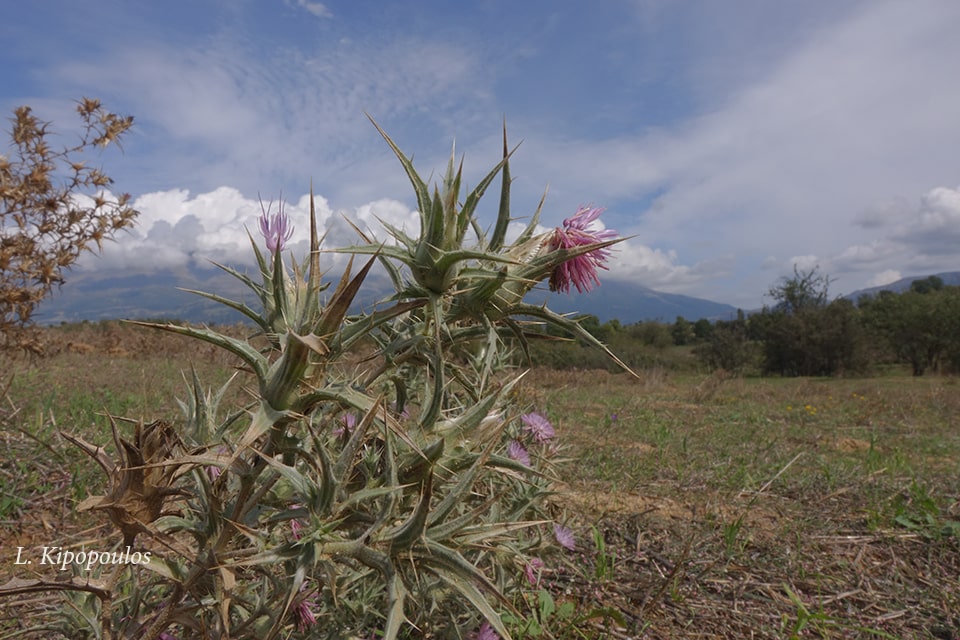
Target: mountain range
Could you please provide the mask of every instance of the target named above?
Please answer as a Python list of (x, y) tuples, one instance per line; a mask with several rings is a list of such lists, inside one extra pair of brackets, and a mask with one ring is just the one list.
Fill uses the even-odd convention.
[[(236, 311), (181, 289), (206, 291), (243, 302), (256, 309), (258, 304), (253, 294), (230, 275), (212, 267), (129, 275), (71, 274), (63, 287), (42, 304), (34, 318), (40, 323), (47, 325), (71, 322), (117, 319), (174, 319), (197, 323), (225, 324), (243, 321), (244, 317)], [(672, 322), (679, 316), (691, 321), (701, 319), (720, 320), (734, 318), (738, 310), (731, 305), (689, 296), (662, 292), (630, 282), (608, 280), (588, 293), (564, 295), (538, 288), (528, 294), (526, 301), (535, 304), (545, 304), (558, 313), (580, 313), (594, 315), (602, 322), (616, 319), (625, 324), (652, 320)], [(389, 294), (389, 285), (385, 278), (369, 277), (357, 303), (367, 306)], [(861, 295), (872, 295), (881, 290), (906, 291), (913, 281), (930, 276), (911, 276), (883, 286), (858, 290), (843, 297), (856, 301)], [(960, 285), (960, 271), (936, 274), (947, 285)]]
[[(64, 285), (42, 304), (34, 318), (40, 323), (47, 325), (71, 322), (117, 319), (175, 319), (191, 322), (216, 324), (243, 321), (244, 317), (236, 311), (180, 289), (190, 289), (210, 292), (246, 303), (256, 310), (258, 302), (252, 293), (231, 276), (216, 268), (191, 268), (132, 275), (71, 274)], [(596, 315), (602, 323), (615, 318), (626, 324), (650, 319), (673, 322), (678, 315), (693, 321), (700, 318), (721, 319), (734, 316), (737, 310), (730, 305), (688, 296), (661, 292), (629, 282), (609, 280), (588, 293), (564, 295), (537, 288), (528, 295), (526, 301), (533, 304), (545, 304), (558, 313), (583, 313)], [(365, 306), (389, 294), (389, 285), (385, 278), (370, 277), (364, 285), (359, 304)]]
[(901, 293), (910, 289), (911, 284), (915, 281), (924, 279), (935, 276), (941, 279), (946, 286), (960, 286), (960, 271), (954, 271), (935, 274), (906, 277), (891, 283), (885, 285), (858, 290), (843, 297), (855, 302), (862, 296), (866, 295), (871, 296), (885, 290), (897, 293)]

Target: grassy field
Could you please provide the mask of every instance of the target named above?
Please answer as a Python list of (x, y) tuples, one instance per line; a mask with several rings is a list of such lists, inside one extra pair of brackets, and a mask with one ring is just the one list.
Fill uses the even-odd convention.
[[(864, 379), (751, 379), (645, 371), (640, 380), (598, 371), (533, 370), (525, 378), (521, 392), (555, 423), (566, 460), (554, 504), (558, 513), (577, 533), (577, 551), (548, 565), (544, 577), (558, 607), (542, 611), (554, 633), (566, 629), (567, 637), (722, 638), (960, 638), (960, 386), (955, 378), (892, 376)], [(52, 356), (35, 362), (4, 363), (0, 399), (0, 583), (21, 572), (14, 562), (17, 546), (81, 544), (111, 534), (99, 522), (73, 512), (76, 502), (102, 489), (102, 473), (56, 433), (60, 429), (102, 444), (111, 441), (105, 412), (145, 420), (178, 416), (175, 398), (187, 392), (181, 371), (193, 363), (204, 383), (213, 386), (233, 374), (231, 359), (179, 339), (112, 324), (56, 329)], [(25, 603), (0, 600), (0, 631), (51, 602), (39, 596)]]

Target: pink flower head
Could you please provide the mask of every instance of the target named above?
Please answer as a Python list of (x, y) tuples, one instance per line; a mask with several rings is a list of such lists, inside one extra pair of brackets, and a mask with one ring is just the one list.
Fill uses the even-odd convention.
[[(572, 285), (580, 293), (587, 292), (600, 283), (597, 273), (598, 269), (607, 269), (605, 263), (611, 255), (609, 249), (605, 247), (596, 249), (570, 259), (556, 267), (551, 275), (549, 283), (551, 291), (570, 292)], [(603, 242), (615, 239), (618, 235), (616, 231), (607, 229), (601, 230), (593, 230), (589, 228), (605, 209), (581, 206), (573, 216), (564, 220), (562, 227), (556, 228), (550, 242), (551, 249), (569, 249)]]
[(555, 437), (555, 431), (553, 426), (546, 417), (536, 412), (521, 415), (521, 419), (524, 424), (524, 429), (537, 443), (544, 443)]
[[(205, 468), (206, 473), (211, 483), (215, 482), (220, 476), (222, 472), (221, 467), (214, 465), (207, 465)], [(214, 452), (217, 456), (224, 456), (229, 454), (229, 449), (222, 445), (216, 448)]]
[[(305, 632), (311, 626), (316, 624), (317, 620), (312, 608), (316, 600), (316, 593), (306, 596), (295, 606), (293, 611), (296, 622), (297, 629), (301, 632)], [(307, 582), (300, 587), (302, 592), (307, 586)]]
[(554, 535), (557, 542), (564, 548), (571, 551), (574, 551), (576, 546), (575, 541), (575, 537), (572, 531), (568, 528), (559, 524), (554, 524)]
[(492, 627), (489, 622), (485, 621), (473, 635), (474, 640), (500, 640), (500, 637)]
[(272, 201), (265, 210), (261, 200), (261, 205), (262, 213), (258, 220), (260, 232), (264, 236), (268, 250), (273, 253), (283, 250), (286, 243), (292, 236), (294, 229), (293, 225), (290, 225), (287, 215), (283, 211), (283, 204), (280, 200), (277, 213), (271, 215)]
[[(301, 532), (304, 526), (304, 524), (302, 520), (296, 518), (292, 518), (289, 522), (290, 522), (291, 533), (294, 540), (299, 540), (302, 536)], [(291, 509), (301, 509), (303, 505), (297, 504), (291, 505)]]
[(339, 426), (332, 431), (335, 436), (349, 436), (357, 426), (357, 417), (353, 412), (348, 412), (343, 415)]
[(508, 446), (507, 451), (509, 458), (515, 461), (517, 461), (527, 466), (531, 466), (531, 460), (528, 452), (524, 446), (517, 440), (511, 440)]
[(524, 568), (525, 577), (531, 586), (535, 587), (539, 584), (544, 566), (544, 562), (539, 558), (533, 556), (529, 561)]

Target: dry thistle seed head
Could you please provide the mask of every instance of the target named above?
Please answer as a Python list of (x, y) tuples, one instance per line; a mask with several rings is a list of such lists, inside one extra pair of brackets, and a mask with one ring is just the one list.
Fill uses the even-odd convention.
[(184, 492), (172, 486), (183, 470), (183, 464), (176, 464), (176, 458), (185, 454), (179, 438), (169, 423), (158, 421), (145, 425), (141, 422), (137, 424), (133, 442), (120, 438), (111, 418), (115, 442), (120, 454), (119, 464), (111, 460), (103, 448), (88, 443), (77, 437), (63, 435), (97, 461), (108, 476), (110, 487), (107, 495), (89, 497), (78, 506), (78, 511), (94, 509), (105, 511), (124, 536), (124, 545), (133, 545), (137, 533), (149, 530), (148, 525), (161, 516), (166, 499)]

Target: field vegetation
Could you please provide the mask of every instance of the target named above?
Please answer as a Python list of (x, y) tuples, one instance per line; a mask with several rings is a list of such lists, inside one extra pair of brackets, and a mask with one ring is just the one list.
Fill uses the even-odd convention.
[[(516, 392), (544, 409), (557, 430), (561, 462), (552, 508), (575, 535), (575, 549), (546, 556), (534, 598), (538, 618), (516, 632), (515, 637), (706, 638), (960, 638), (960, 395), (956, 377), (912, 375), (908, 365), (858, 377), (744, 377), (706, 369), (685, 346), (655, 345), (645, 348), (650, 364), (635, 378), (598, 369), (533, 368)], [(61, 430), (100, 444), (111, 443), (107, 414), (151, 421), (179, 419), (175, 397), (186, 398), (188, 389), (180, 363), (191, 361), (204, 383), (214, 387), (234, 374), (238, 363), (220, 351), (179, 337), (112, 322), (45, 328), (46, 359), (6, 359), (0, 429), (0, 582), (29, 573), (14, 564), (17, 549), (55, 545), (72, 548), (120, 541), (114, 528), (74, 509), (86, 497), (105, 492), (102, 473), (58, 434)], [(59, 594), (46, 593), (0, 600), (0, 637), (15, 637), (64, 605)], [(569, 344), (543, 344), (537, 349), (569, 349)], [(245, 394), (243, 374), (231, 393)], [(244, 327), (227, 330), (241, 336)]]

